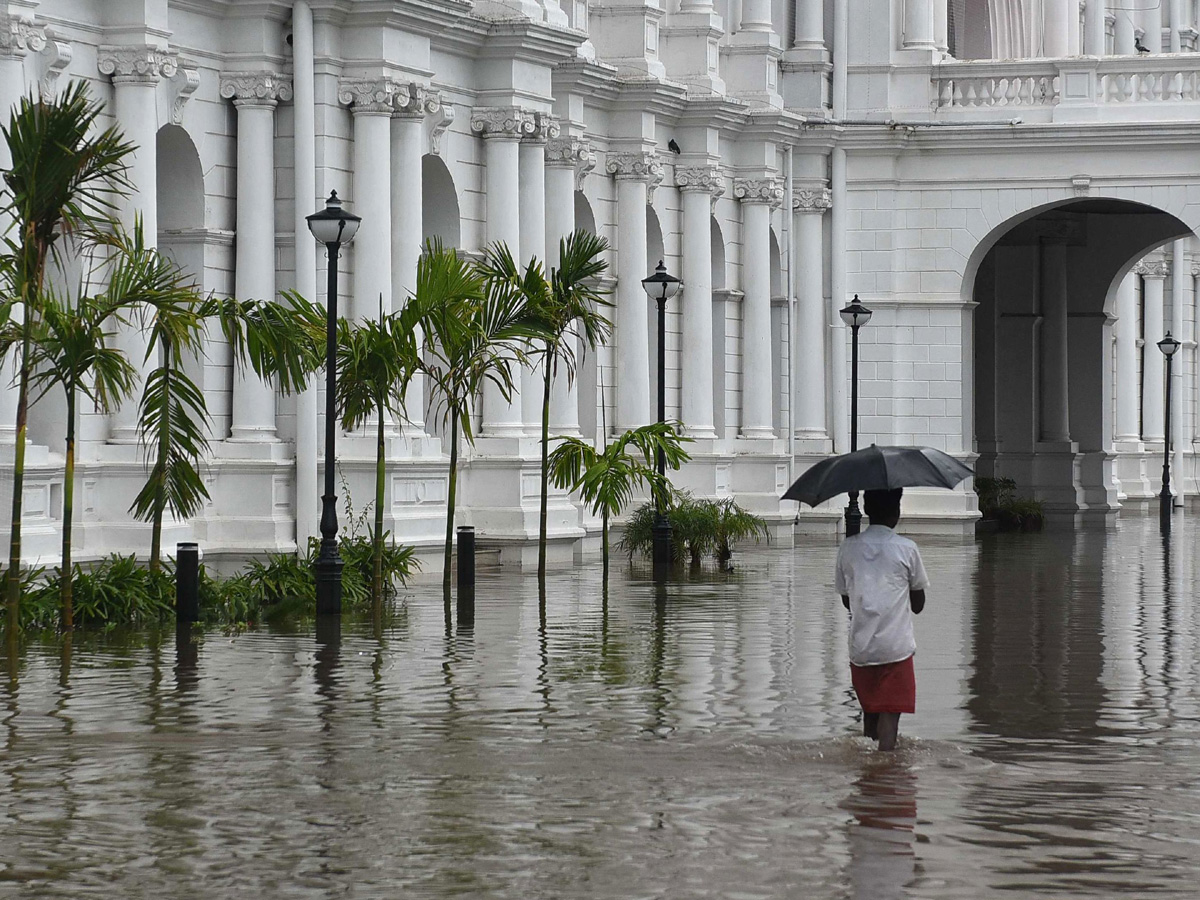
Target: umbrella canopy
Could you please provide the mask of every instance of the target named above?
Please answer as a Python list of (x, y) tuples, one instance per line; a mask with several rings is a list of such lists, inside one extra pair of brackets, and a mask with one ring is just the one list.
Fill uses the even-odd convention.
[(897, 447), (873, 445), (862, 450), (823, 460), (812, 467), (793, 483), (782, 499), (799, 501), (814, 506), (840, 494), (856, 491), (887, 489), (915, 486), (929, 486), (951, 488), (973, 474), (972, 469), (942, 451), (927, 447)]

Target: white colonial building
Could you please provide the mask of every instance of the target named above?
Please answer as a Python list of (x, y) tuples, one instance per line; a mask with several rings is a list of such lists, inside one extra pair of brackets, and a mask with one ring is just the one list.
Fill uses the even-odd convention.
[[(777, 500), (792, 478), (818, 458), (849, 448), (850, 340), (836, 311), (857, 294), (875, 315), (861, 333), (860, 442), (932, 445), (976, 463), (981, 474), (1010, 475), (1060, 520), (1097, 524), (1157, 492), (1164, 441), (1163, 358), (1154, 345), (1169, 330), (1184, 343), (1173, 368), (1175, 492), (1196, 494), (1196, 230), (1200, 225), (1200, 84), (1195, 0), (1105, 7), (1103, 0), (368, 0), (365, 0), (1, 0), (0, 105), (85, 78), (138, 150), (124, 219), (140, 215), (157, 244), (194, 273), (205, 291), (262, 299), (289, 287), (322, 299), (325, 261), (303, 221), (335, 189), (364, 223), (343, 260), (344, 309), (363, 318), (404, 302), (426, 237), (472, 252), (502, 240), (524, 257), (554, 257), (560, 236), (581, 227), (609, 239), (615, 336), (553, 395), (552, 431), (595, 437), (651, 420), (657, 383), (654, 311), (639, 283), (661, 259), (685, 286), (668, 311), (666, 388), (668, 412), (696, 439), (678, 482), (700, 495), (730, 497), (770, 518), (778, 536), (837, 528), (841, 503), (804, 511)], [(317, 530), (321, 396), (287, 397), (230, 369), (227, 347), (211, 342), (202, 375), (215, 427), (207, 477), (213, 501), (196, 520), (174, 524), (170, 539), (197, 538), (211, 555), (291, 548)], [(511, 404), (487, 394), (479, 402), (480, 438), (464, 465), (462, 521), (518, 559), (537, 531), (539, 392), (532, 372)], [(81, 414), (77, 552), (84, 557), (145, 547), (147, 533), (126, 511), (144, 475), (132, 403), (113, 415)], [(447, 472), (439, 428), (413, 404), (388, 443), (387, 525), (399, 540), (431, 547), (440, 539)], [(49, 397), (32, 411), (26, 530), (28, 555), (52, 560), (61, 512), (61, 412)], [(957, 491), (911, 492), (908, 528), (969, 535), (978, 512), (967, 485)], [(551, 530), (560, 561), (594, 540), (597, 523), (562, 494), (553, 498)], [(341, 469), (360, 510), (371, 492), (373, 441), (353, 434), (340, 441)], [(15, 391), (0, 393), (0, 439), (11, 445)], [(141, 335), (121, 335), (138, 356)]]

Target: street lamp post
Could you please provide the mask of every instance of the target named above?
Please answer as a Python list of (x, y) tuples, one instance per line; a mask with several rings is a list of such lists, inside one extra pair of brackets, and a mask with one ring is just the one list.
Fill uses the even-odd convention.
[(1160, 494), (1160, 530), (1165, 533), (1170, 531), (1173, 498), (1170, 489), (1170, 457), (1172, 441), (1171, 418), (1171, 378), (1172, 360), (1181, 343), (1172, 337), (1169, 330), (1166, 335), (1157, 345), (1165, 357), (1166, 366), (1165, 372), (1164, 447), (1162, 482)]
[[(658, 405), (658, 423), (666, 422), (665, 399), (665, 335), (666, 301), (677, 293), (682, 281), (668, 273), (661, 259), (654, 274), (641, 281), (649, 297), (658, 304), (657, 330), (658, 338), (657, 361), (658, 387), (657, 395)], [(652, 556), (654, 569), (660, 572), (670, 567), (672, 561), (671, 542), (671, 527), (663, 505), (664, 499), (658, 491), (655, 498), (655, 520), (652, 532)], [(666, 468), (664, 450), (660, 445), (657, 452), (657, 469), (660, 479), (665, 479)]]
[(315, 564), (316, 610), (317, 615), (340, 615), (342, 594), (341, 579), (343, 564), (338, 551), (338, 526), (334, 485), (336, 418), (336, 338), (337, 322), (338, 262), (341, 247), (352, 240), (362, 219), (344, 210), (337, 193), (333, 190), (323, 210), (306, 217), (309, 228), (316, 240), (326, 246), (328, 253), (328, 278), (327, 301), (324, 489), (320, 527), (322, 537), (319, 554)]
[[(851, 304), (839, 311), (842, 321), (851, 329), (852, 335), (851, 409), (850, 423), (851, 427), (851, 452), (857, 451), (858, 425), (858, 383), (859, 329), (870, 321), (873, 312), (863, 305), (856, 294)], [(849, 501), (845, 512), (846, 536), (856, 535), (860, 533), (862, 516), (858, 504), (858, 492), (854, 491), (849, 493)]]

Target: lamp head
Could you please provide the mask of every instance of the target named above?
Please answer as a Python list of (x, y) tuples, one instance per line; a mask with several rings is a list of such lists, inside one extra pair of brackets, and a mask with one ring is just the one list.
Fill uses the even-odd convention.
[(666, 269), (664, 263), (660, 260), (654, 274), (642, 280), (642, 284), (647, 294), (652, 300), (657, 301), (668, 299), (676, 294), (681, 284), (681, 280), (669, 274)]
[(1181, 343), (1172, 337), (1171, 333), (1168, 331), (1165, 337), (1156, 344), (1163, 354), (1169, 359), (1175, 354), (1181, 345)]
[(852, 328), (858, 328), (868, 323), (872, 316), (872, 311), (861, 303), (857, 293), (850, 304), (839, 311), (840, 317), (845, 324)]
[(353, 239), (361, 222), (361, 218), (343, 209), (342, 202), (338, 197), (336, 191), (332, 191), (324, 209), (306, 217), (309, 229), (318, 242), (328, 245), (342, 245), (350, 243)]

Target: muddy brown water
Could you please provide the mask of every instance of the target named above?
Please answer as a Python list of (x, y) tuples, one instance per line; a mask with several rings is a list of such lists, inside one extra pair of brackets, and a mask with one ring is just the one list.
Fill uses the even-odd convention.
[(1200, 713), (1196, 551), (1200, 528), (1180, 518), (1166, 553), (1154, 519), (1131, 518), (1108, 534), (993, 536), (972, 545), (923, 547), (933, 586), (918, 625), (918, 713), (904, 718), (899, 752), (880, 755), (862, 738), (847, 674), (844, 613), (832, 590), (833, 544), (742, 553), (733, 577), (698, 576), (658, 591), (644, 574), (616, 566), (606, 599), (596, 566), (552, 577), (543, 618), (532, 578), (481, 577), (474, 629), (446, 628), (438, 585), (417, 586), (377, 639), (369, 623), (297, 633), (206, 634), (195, 645), (177, 644), (174, 633), (77, 635), (68, 671), (55, 642), (31, 642), (0, 696), (0, 896), (162, 898), (788, 898), (1196, 897), (1200, 870)]

